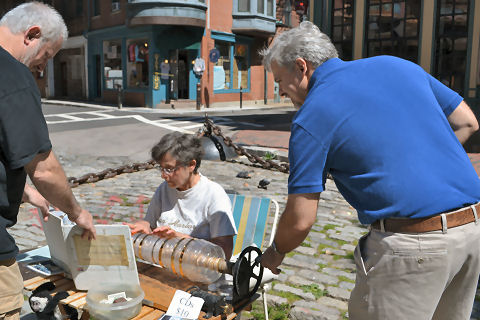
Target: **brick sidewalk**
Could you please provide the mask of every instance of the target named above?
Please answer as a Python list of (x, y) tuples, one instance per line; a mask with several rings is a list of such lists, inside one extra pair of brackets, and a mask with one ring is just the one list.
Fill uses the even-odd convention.
[(475, 170), (480, 177), (480, 153), (468, 153), (468, 155)]

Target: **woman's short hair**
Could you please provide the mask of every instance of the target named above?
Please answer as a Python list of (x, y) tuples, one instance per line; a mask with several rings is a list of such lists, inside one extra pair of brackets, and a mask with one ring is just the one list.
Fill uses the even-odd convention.
[(268, 48), (263, 49), (259, 53), (263, 58), (263, 63), (266, 69), (270, 71), (273, 60), (280, 66), (291, 68), (293, 67), (297, 58), (302, 58), (311, 63), (313, 68), (316, 68), (329, 59), (338, 57), (338, 52), (328, 36), (320, 31), (319, 27), (308, 21), (302, 22), (298, 27), (284, 32), (275, 38), (273, 44)]
[(151, 149), (151, 158), (159, 163), (167, 152), (168, 153), (179, 162), (183, 165), (188, 166), (192, 160), (196, 160), (196, 166), (193, 173), (197, 173), (204, 151), (201, 140), (193, 134), (184, 134), (177, 132), (173, 132), (163, 136), (159, 142)]
[(39, 26), (41, 31), (41, 39), (43, 43), (50, 42), (50, 41), (54, 42), (61, 38), (65, 41), (68, 37), (68, 31), (63, 18), (55, 9), (48, 5), (37, 1), (34, 1), (21, 4), (8, 12), (0, 19), (0, 26), (5, 26), (14, 34), (16, 34), (24, 32), (33, 26)]

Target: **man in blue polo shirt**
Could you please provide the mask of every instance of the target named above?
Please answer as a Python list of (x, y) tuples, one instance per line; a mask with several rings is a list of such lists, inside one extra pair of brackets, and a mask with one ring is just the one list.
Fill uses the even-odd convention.
[(469, 319), (480, 272), (480, 225), (476, 221), (480, 210), (480, 181), (461, 145), (478, 129), (477, 120), (461, 96), (446, 87), (415, 64), (395, 57), (383, 56), (347, 62), (340, 60), (330, 39), (310, 22), (303, 22), (300, 26), (281, 34), (270, 47), (262, 52), (265, 66), (272, 71), (282, 94), (288, 96), (299, 109), (293, 120), (289, 148), (290, 173), (288, 185), (289, 195), (285, 211), (280, 220), (273, 244), (263, 255), (262, 264), (277, 274), (284, 255), (302, 243), (316, 219), (316, 213), (320, 193), (324, 190), (327, 173), (331, 174), (341, 194), (357, 210), (360, 223), (371, 225), (371, 231), (360, 240), (354, 254), (357, 267), (356, 283), (349, 302), (349, 319)]

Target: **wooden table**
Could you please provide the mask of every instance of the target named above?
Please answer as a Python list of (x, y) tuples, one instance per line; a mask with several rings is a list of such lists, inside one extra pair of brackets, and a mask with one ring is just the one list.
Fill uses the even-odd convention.
[[(176, 290), (186, 290), (191, 287), (198, 284), (182, 278), (177, 277), (167, 271), (157, 267), (139, 262), (137, 262), (140, 284), (145, 294), (144, 302), (140, 313), (133, 320), (155, 320), (165, 313), (174, 295)], [(24, 281), (24, 289), (28, 291), (32, 291), (45, 282), (51, 281), (55, 284), (56, 288), (52, 294), (62, 291), (67, 291), (70, 296), (65, 299), (60, 301), (60, 310), (64, 313), (62, 305), (68, 305), (76, 309), (82, 313), (81, 320), (86, 320), (90, 318), (86, 306), (86, 291), (77, 291), (72, 280), (66, 278), (62, 275), (47, 276), (36, 276)], [(234, 319), (238, 312), (250, 305), (260, 296), (256, 294), (251, 298), (243, 301), (234, 306), (234, 310), (232, 313), (209, 318), (209, 320)], [(206, 320), (205, 316), (206, 314), (202, 311), (199, 317), (200, 320)], [(25, 280), (28, 276), (24, 275)]]

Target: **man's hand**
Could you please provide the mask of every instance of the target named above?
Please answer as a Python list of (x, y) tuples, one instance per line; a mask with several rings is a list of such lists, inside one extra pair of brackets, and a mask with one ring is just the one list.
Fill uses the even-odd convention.
[(157, 235), (158, 237), (165, 238), (172, 238), (176, 237), (183, 238), (189, 238), (191, 237), (187, 235), (182, 233), (177, 232), (168, 226), (161, 226), (156, 228), (152, 231), (154, 235)]
[(40, 209), (41, 212), (43, 217), (44, 221), (48, 220), (49, 211), (49, 207), (50, 203), (35, 189), (30, 186), (26, 183), (24, 188), (24, 192), (22, 197), (22, 201), (27, 202)]
[(74, 221), (77, 225), (84, 229), (82, 235), (82, 239), (88, 238), (88, 240), (92, 240), (96, 238), (96, 232), (95, 228), (93, 224), (93, 219), (91, 214), (87, 211), (83, 209), (82, 209), (80, 213), (76, 219)]
[(140, 220), (133, 223), (125, 223), (125, 222), (122, 224), (129, 226), (132, 235), (138, 233), (143, 233), (148, 234), (152, 233), (149, 222), (144, 220)]
[(285, 256), (285, 254), (281, 254), (277, 252), (270, 246), (267, 249), (262, 255), (260, 261), (262, 266), (271, 270), (273, 274), (277, 274), (278, 275), (281, 271), (278, 267), (282, 262)]

